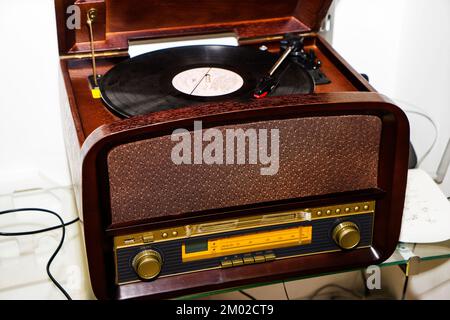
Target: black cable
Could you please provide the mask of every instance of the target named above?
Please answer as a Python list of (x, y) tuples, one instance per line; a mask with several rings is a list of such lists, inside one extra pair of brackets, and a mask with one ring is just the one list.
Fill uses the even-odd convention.
[(352, 290), (336, 284), (329, 284), (325, 285), (316, 290), (309, 298), (311, 300), (312, 300), (316, 297), (324, 290), (328, 288), (336, 288), (349, 294), (358, 299), (362, 299), (364, 298), (362, 295), (358, 294)]
[(239, 290), (239, 292), (247, 297), (252, 300), (257, 300), (256, 298), (242, 290)]
[(288, 295), (287, 289), (285, 283), (284, 279), (283, 282), (282, 281), (284, 290), (287, 300), (290, 300), (289, 293)]
[[(20, 236), (36, 234), (50, 231), (61, 228), (62, 226), (63, 225), (59, 225), (55, 226), (46, 228), (23, 232), (0, 232), (0, 236)], [(64, 224), (65, 227), (75, 223), (79, 221), (79, 218), (77, 218)], [(4, 212), (0, 212), (0, 216), (2, 213)]]
[(406, 299), (407, 287), (408, 289), (409, 276), (405, 276), (405, 279), (403, 284), (401, 300), (405, 300)]
[(367, 269), (361, 269), (360, 271), (364, 287), (364, 298), (366, 298), (371, 294), (370, 290), (367, 285), (367, 280), (366, 273)]
[(18, 209), (13, 209), (2, 211), (0, 211), (0, 215), (18, 212), (35, 211), (49, 213), (55, 216), (60, 220), (61, 224), (56, 226), (36, 230), (21, 232), (0, 232), (0, 236), (19, 236), (36, 234), (45, 232), (57, 229), (62, 228), (62, 233), (60, 241), (57, 247), (52, 255), (48, 261), (46, 267), (46, 271), (48, 276), (56, 287), (61, 291), (68, 300), (73, 300), (70, 296), (65, 290), (53, 276), (50, 271), (50, 267), (54, 259), (59, 252), (64, 242), (65, 236), (65, 227), (79, 221), (79, 217), (69, 222), (65, 223), (59, 214), (53, 211), (47, 209), (37, 208), (20, 208)]

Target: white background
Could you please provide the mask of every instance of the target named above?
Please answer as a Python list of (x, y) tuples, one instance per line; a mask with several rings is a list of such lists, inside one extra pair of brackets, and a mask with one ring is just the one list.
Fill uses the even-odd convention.
[[(439, 130), (438, 141), (429, 156), (425, 159), (421, 168), (433, 175), (435, 173), (447, 142), (450, 137), (450, 0), (339, 0), (336, 7), (333, 45), (342, 56), (358, 71), (369, 75), (371, 84), (380, 92), (392, 98), (404, 101), (400, 106), (412, 110), (411, 104), (422, 109), (435, 120)], [(433, 128), (425, 119), (411, 115), (410, 120), (412, 142), (420, 158), (432, 142), (434, 133)], [(450, 172), (441, 186), (448, 197), (450, 195)]]
[(0, 194), (10, 193), (16, 189), (29, 188), (26, 181), (36, 180), (36, 176), (40, 174), (54, 181), (55, 185), (66, 185), (70, 184), (60, 122), (58, 84), (59, 71), (54, 5), (52, 0), (30, 0), (10, 1), (0, 0), (0, 126)]

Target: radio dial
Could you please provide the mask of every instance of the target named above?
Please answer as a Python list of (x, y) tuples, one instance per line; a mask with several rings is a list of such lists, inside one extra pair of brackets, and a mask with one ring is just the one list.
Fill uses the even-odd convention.
[(132, 264), (135, 271), (139, 277), (145, 280), (149, 280), (155, 278), (160, 273), (162, 265), (162, 260), (161, 256), (157, 251), (153, 250), (145, 250), (138, 253), (134, 258)]
[(355, 248), (359, 244), (360, 240), (360, 234), (359, 229), (355, 223), (347, 221), (348, 222), (343, 222), (337, 225), (334, 229), (332, 233), (333, 239), (340, 248), (348, 250)]

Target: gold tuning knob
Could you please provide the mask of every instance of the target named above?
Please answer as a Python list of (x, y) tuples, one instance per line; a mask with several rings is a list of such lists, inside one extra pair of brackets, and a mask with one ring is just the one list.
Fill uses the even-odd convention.
[(149, 280), (155, 278), (160, 273), (162, 265), (162, 260), (161, 256), (157, 251), (151, 250), (145, 250), (138, 253), (134, 258), (132, 262), (133, 267), (135, 271), (139, 277), (145, 280)]
[(360, 234), (359, 229), (355, 223), (348, 221), (339, 224), (333, 229), (332, 236), (333, 239), (339, 247), (346, 250), (355, 248), (359, 244), (360, 240)]

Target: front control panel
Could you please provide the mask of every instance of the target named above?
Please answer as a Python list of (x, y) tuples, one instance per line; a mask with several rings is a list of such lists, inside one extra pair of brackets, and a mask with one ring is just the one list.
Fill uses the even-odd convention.
[(154, 281), (158, 278), (179, 274), (221, 268), (244, 267), (251, 264), (266, 263), (279, 259), (344, 250), (353, 250), (370, 246), (372, 241), (372, 233), (375, 210), (375, 201), (361, 202), (314, 208), (307, 208), (283, 212), (196, 224), (115, 237), (114, 246), (116, 265), (116, 284), (122, 284), (139, 281)]

